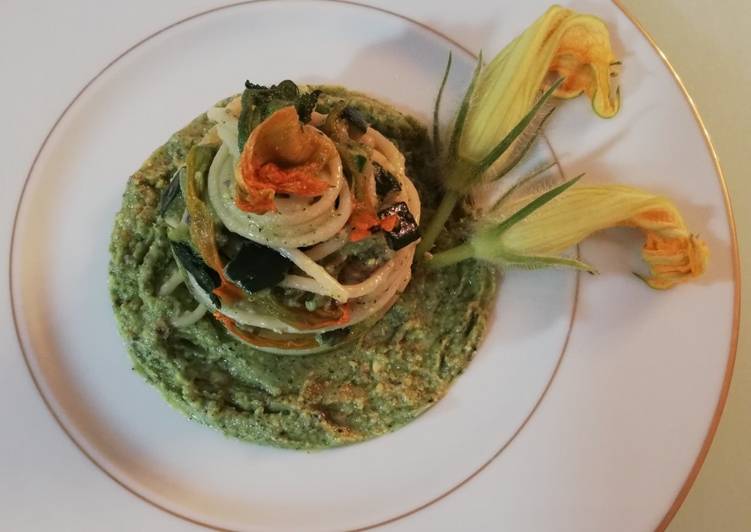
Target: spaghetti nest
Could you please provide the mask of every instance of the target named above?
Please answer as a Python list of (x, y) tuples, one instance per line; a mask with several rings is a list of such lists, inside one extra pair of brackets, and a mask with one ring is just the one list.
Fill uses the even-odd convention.
[[(412, 263), (414, 241), (402, 240), (392, 224), (402, 202), (415, 218), (436, 208), (438, 189), (433, 174), (430, 144), (422, 125), (373, 99), (337, 88), (323, 87), (308, 121), (299, 124), (317, 129), (334, 144), (336, 156), (323, 149), (320, 170), (313, 176), (331, 187), (315, 197), (275, 191), (274, 208), (261, 214), (234, 207), (241, 147), (225, 140), (235, 130), (230, 121), (241, 117), (241, 102), (234, 98), (200, 116), (159, 148), (129, 180), (112, 236), (109, 285), (116, 317), (135, 370), (160, 390), (167, 400), (187, 416), (243, 440), (294, 448), (319, 448), (356, 442), (388, 432), (414, 419), (441, 398), (455, 377), (465, 369), (485, 331), (496, 284), (496, 268), (472, 260), (436, 272)], [(219, 205), (244, 224), (243, 236), (232, 232), (214, 207), (217, 192), (234, 194)], [(283, 354), (303, 354), (311, 337), (321, 352), (310, 356), (283, 356), (269, 351), (280, 349), (274, 342), (289, 342)], [(282, 171), (308, 171), (311, 161), (305, 160), (296, 166), (277, 159), (271, 161)], [(447, 246), (462, 239), (459, 223), (442, 236)], [(336, 282), (309, 274), (313, 264)], [(208, 234), (214, 236), (214, 246), (196, 245)], [(346, 107), (356, 109), (368, 126), (356, 130), (362, 123)], [(324, 132), (335, 125), (350, 138)], [(241, 274), (260, 263), (271, 267), (253, 270), (255, 276)], [(278, 183), (277, 176), (263, 175), (257, 180)], [(351, 237), (366, 226), (365, 238)], [(304, 119), (305, 110), (295, 106), (299, 118)], [(332, 292), (330, 286), (342, 286), (340, 293)], [(257, 159), (259, 169), (270, 160)]]
[(187, 155), (185, 164), (175, 177), (183, 201), (166, 207), (175, 214), (170, 235), (178, 270), (200, 307), (190, 315), (195, 320), (203, 307), (239, 339), (259, 349), (280, 354), (309, 354), (324, 351), (365, 331), (392, 306), (410, 280), (421, 212), (420, 198), (406, 171), (405, 158), (397, 146), (369, 122), (364, 112), (344, 98), (321, 97), (320, 90), (302, 89), (288, 81), (270, 88), (248, 85), (244, 94), (206, 112), (213, 125)]

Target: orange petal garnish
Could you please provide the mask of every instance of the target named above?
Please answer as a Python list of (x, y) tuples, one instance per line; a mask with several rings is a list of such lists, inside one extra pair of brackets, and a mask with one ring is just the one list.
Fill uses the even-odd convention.
[(265, 120), (253, 131), (244, 147), (235, 172), (237, 186), (236, 205), (242, 210), (259, 214), (275, 211), (274, 196), (279, 193), (310, 197), (323, 195), (329, 184), (318, 175), (329, 159), (337, 153), (331, 141), (311, 126), (301, 124), (296, 110), (292, 105), (276, 111)]
[(302, 349), (306, 348), (317, 347), (318, 343), (313, 338), (306, 338), (297, 340), (287, 339), (276, 339), (258, 335), (244, 330), (237, 326), (235, 321), (217, 311), (213, 313), (215, 319), (224, 325), (225, 328), (231, 333), (242, 340), (256, 347), (270, 347), (282, 349)]

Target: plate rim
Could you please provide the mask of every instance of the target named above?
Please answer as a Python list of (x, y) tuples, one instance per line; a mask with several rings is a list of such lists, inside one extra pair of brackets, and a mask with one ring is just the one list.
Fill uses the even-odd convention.
[(668, 70), (686, 101), (704, 140), (720, 184), (730, 236), (734, 288), (733, 301), (733, 313), (729, 346), (729, 351), (719, 396), (701, 447), (673, 502), (655, 529), (660, 532), (665, 531), (685, 501), (707, 457), (721, 420), (727, 400), (732, 379), (736, 359), (740, 324), (741, 294), (740, 256), (734, 212), (724, 172), (710, 134), (694, 100), (691, 96), (684, 82), (667, 56), (650, 33), (632, 12), (621, 0), (610, 0), (613, 4), (643, 36)]
[[(734, 287), (733, 296), (733, 312), (729, 343), (729, 352), (725, 366), (722, 384), (708, 428), (698, 453), (673, 502), (656, 528), (659, 532), (665, 530), (679, 510), (691, 489), (705, 461), (719, 425), (726, 404), (736, 359), (740, 321), (741, 293), (740, 259), (736, 224), (725, 176), (709, 132), (694, 101), (680, 76), (654, 38), (628, 8), (623, 5), (622, 0), (609, 0), (643, 36), (668, 70), (686, 101), (703, 137), (720, 185), (730, 236), (731, 257)], [(143, 37), (115, 57), (92, 76), (72, 98), (52, 124), (39, 146), (24, 178), (12, 223), (8, 258), (9, 270), (9, 292), (15, 336), (27, 370), (47, 410), (66, 435), (91, 463), (128, 492), (150, 505), (182, 520), (213, 530), (230, 530), (198, 520), (169, 509), (139, 493), (114, 476), (88, 453), (71, 434), (51, 407), (32, 370), (21, 338), (13, 288), (13, 251), (21, 206), (32, 174), (40, 156), (51, 136), (70, 109), (88, 89), (94, 83), (115, 64), (137, 48), (166, 31), (200, 17), (239, 6), (270, 2), (274, 0), (242, 0), (213, 7), (177, 20)], [(414, 509), (391, 518), (354, 530), (367, 530), (388, 524), (420, 511), (454, 492), (467, 483), (495, 459), (523, 429), (542, 401), (555, 378), (566, 350), (576, 314), (579, 291), (579, 275), (577, 275), (569, 328), (559, 357), (550, 379), (530, 412), (507, 442), (485, 463), (461, 482), (444, 493)], [(389, 9), (353, 0), (320, 0), (368, 9), (394, 16), (423, 28), (469, 54), (475, 56), (473, 52), (453, 38), (421, 21)]]

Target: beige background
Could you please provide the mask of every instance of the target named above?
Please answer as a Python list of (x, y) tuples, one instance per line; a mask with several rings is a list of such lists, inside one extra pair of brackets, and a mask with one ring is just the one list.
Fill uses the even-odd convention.
[[(742, 307), (748, 309), (751, 302), (751, 173), (748, 168), (751, 161), (751, 13), (751, 0), (623, 0), (623, 4), (653, 36), (683, 80), (696, 103), (710, 133), (724, 171), (734, 209), (740, 247), (744, 285)], [(703, 531), (742, 532), (751, 531), (751, 333), (751, 311), (741, 313), (741, 329), (735, 371), (725, 412), (707, 459), (687, 499), (669, 527), (669, 532), (694, 532)]]

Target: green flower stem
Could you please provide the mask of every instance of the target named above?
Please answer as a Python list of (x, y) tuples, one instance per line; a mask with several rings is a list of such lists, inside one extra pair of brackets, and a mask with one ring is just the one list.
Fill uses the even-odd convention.
[(454, 209), (457, 203), (463, 194), (452, 190), (447, 190), (423, 234), (421, 241), (417, 247), (416, 254), (418, 258), (422, 257), (426, 251), (430, 251), (443, 228)]
[(464, 243), (445, 251), (440, 252), (434, 255), (427, 263), (429, 267), (437, 269), (452, 265), (471, 258), (474, 256), (474, 251), (472, 247), (469, 243)]

